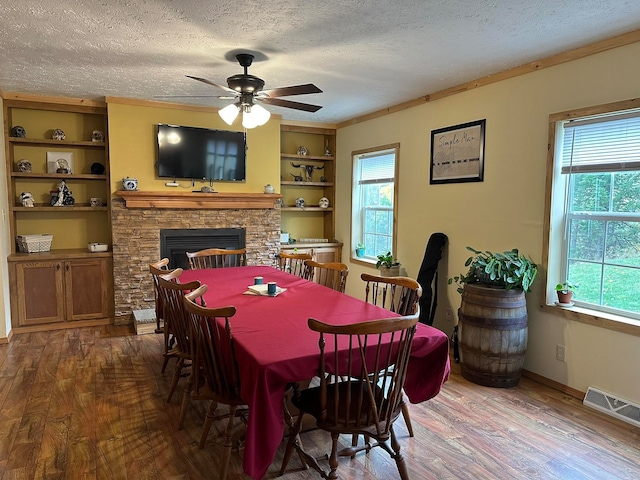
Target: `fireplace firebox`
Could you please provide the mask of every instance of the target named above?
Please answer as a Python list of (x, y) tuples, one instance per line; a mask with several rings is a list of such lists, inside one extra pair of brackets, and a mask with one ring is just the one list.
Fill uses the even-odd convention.
[(160, 229), (160, 246), (161, 258), (168, 258), (170, 267), (175, 268), (179, 267), (185, 269), (189, 269), (189, 264), (186, 256), (186, 252), (193, 252), (209, 248), (235, 249), (246, 248), (245, 228), (202, 228), (200, 229)]

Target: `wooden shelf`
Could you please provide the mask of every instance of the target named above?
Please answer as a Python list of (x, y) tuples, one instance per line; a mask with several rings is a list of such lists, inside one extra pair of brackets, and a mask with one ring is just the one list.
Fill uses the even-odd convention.
[(295, 211), (306, 212), (304, 211), (311, 212), (333, 212), (333, 207), (324, 208), (318, 207), (282, 207), (281, 210), (284, 211)]
[(115, 194), (124, 199), (127, 208), (186, 209), (258, 209), (275, 208), (276, 199), (282, 198), (282, 194), (246, 193), (203, 193), (185, 192), (119, 191)]
[(49, 204), (37, 204), (33, 207), (25, 207), (21, 205), (16, 205), (10, 208), (13, 212), (41, 212), (45, 211), (50, 212), (67, 212), (90, 211), (108, 211), (108, 206), (92, 206), (88, 204), (76, 204), (72, 206), (65, 206), (55, 207)]
[(39, 252), (31, 253), (17, 252), (10, 254), (7, 258), (7, 262), (25, 261), (29, 261), (33, 260), (37, 261), (52, 260), (64, 260), (78, 258), (108, 258), (113, 256), (112, 251), (102, 252), (89, 252), (88, 249), (54, 249), (47, 252)]
[(290, 181), (282, 181), (279, 183), (283, 186), (300, 186), (323, 187), (330, 187), (334, 186), (334, 182), (308, 182), (302, 181), (304, 182)]
[(62, 179), (95, 180), (101, 180), (103, 181), (107, 179), (107, 175), (85, 174), (70, 174), (48, 173), (19, 172), (12, 172), (10, 176), (15, 178), (36, 179)]
[(285, 153), (281, 153), (281, 160), (299, 160), (322, 161), (334, 161), (336, 157), (332, 156), (324, 156), (302, 155)]
[(80, 141), (68, 140), (38, 139), (10, 137), (8, 139), (10, 143), (19, 144), (44, 146), (79, 147), (99, 148), (103, 149), (107, 146), (105, 142)]

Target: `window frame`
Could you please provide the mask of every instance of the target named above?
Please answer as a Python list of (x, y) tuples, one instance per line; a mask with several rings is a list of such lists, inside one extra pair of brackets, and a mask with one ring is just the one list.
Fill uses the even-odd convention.
[(564, 213), (559, 214), (557, 210), (552, 212), (552, 206), (563, 201), (565, 193), (553, 188), (556, 181), (561, 172), (561, 160), (556, 161), (556, 152), (559, 148), (560, 138), (557, 134), (558, 128), (562, 128), (560, 123), (572, 119), (636, 109), (640, 108), (640, 100), (633, 99), (596, 106), (556, 113), (549, 115), (548, 144), (545, 197), (542, 258), (541, 266), (545, 276), (544, 286), (541, 292), (540, 304), (543, 311), (555, 314), (567, 319), (629, 334), (640, 336), (640, 321), (623, 315), (577, 306), (568, 308), (555, 305), (555, 285), (560, 282), (565, 264), (563, 256)]
[(360, 226), (360, 217), (359, 213), (361, 209), (359, 202), (357, 211), (355, 202), (359, 200), (359, 192), (358, 179), (356, 176), (356, 170), (360, 156), (373, 153), (394, 150), (395, 154), (394, 167), (394, 182), (392, 236), (392, 254), (396, 259), (397, 253), (397, 224), (399, 177), (400, 149), (400, 142), (351, 151), (352, 165), (351, 211), (350, 228), (350, 258), (352, 262), (364, 265), (375, 265), (378, 259), (372, 258), (360, 258), (356, 257), (355, 252), (356, 245), (361, 241), (361, 236), (362, 230)]

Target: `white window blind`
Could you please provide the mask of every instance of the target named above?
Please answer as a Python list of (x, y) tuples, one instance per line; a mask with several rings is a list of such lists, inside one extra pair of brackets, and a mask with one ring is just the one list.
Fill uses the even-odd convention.
[(640, 170), (640, 112), (633, 112), (614, 116), (600, 117), (563, 123), (564, 128), (562, 166), (562, 174), (630, 170)]
[(361, 171), (358, 183), (361, 185), (385, 182), (393, 182), (395, 174), (395, 150), (379, 152), (370, 156), (364, 155), (359, 157), (360, 161), (359, 163)]

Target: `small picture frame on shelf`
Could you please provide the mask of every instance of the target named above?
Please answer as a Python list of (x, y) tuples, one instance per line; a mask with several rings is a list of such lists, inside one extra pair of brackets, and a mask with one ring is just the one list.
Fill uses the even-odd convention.
[(47, 173), (69, 174), (73, 174), (74, 164), (74, 156), (73, 152), (47, 152)]

